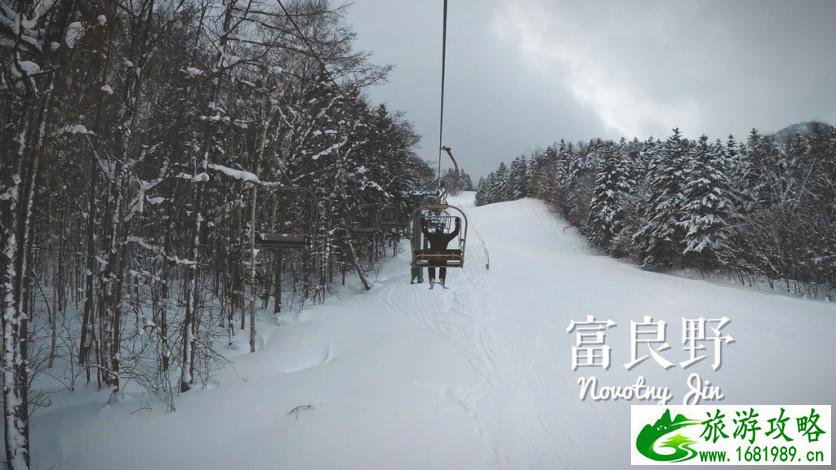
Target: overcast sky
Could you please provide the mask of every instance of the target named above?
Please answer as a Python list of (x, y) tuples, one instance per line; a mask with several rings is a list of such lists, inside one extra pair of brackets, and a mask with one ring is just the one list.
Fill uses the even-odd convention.
[[(742, 137), (753, 127), (770, 133), (794, 122), (816, 119), (836, 123), (836, 0), (595, 1), (545, 0), (449, 0), (447, 74), (444, 143), (452, 147), (462, 166), (475, 177), (483, 176), (501, 162), (546, 146), (561, 138), (574, 141), (598, 137), (664, 137), (676, 125), (688, 136), (724, 137), (730, 132)], [(357, 47), (372, 52), (375, 63), (395, 65), (386, 84), (367, 90), (371, 100), (405, 112), (423, 138), (419, 155), (435, 162), (438, 134), (442, 0), (355, 0), (346, 15), (358, 34)]]

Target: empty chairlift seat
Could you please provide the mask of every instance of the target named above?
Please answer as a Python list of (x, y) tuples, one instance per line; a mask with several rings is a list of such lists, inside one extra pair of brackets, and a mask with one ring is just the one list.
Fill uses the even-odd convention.
[(407, 223), (401, 221), (393, 220), (388, 220), (380, 222), (380, 226), (390, 232), (396, 233), (404, 229)]
[(357, 235), (367, 235), (367, 236), (376, 234), (379, 230), (377, 228), (373, 227), (353, 226), (351, 229), (351, 233)]
[(353, 220), (350, 224), (350, 231), (353, 235), (360, 236), (374, 236), (380, 232), (380, 203), (367, 203), (358, 205), (351, 215)]
[(299, 233), (262, 233), (257, 236), (256, 241), (257, 246), (267, 249), (302, 249), (307, 245), (308, 238), (305, 234)]

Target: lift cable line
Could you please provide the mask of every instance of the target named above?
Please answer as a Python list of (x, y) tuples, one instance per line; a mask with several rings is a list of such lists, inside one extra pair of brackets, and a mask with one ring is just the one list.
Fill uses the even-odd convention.
[[(453, 189), (458, 184), (460, 170), (449, 146), (443, 146), (444, 100), (446, 65), (446, 50), (448, 1), (444, 0), (443, 6), (442, 56), (439, 131), (438, 166), (438, 192), (433, 202), (419, 206), (412, 213), (413, 234), (417, 234), (412, 241), (412, 258), (411, 265), (413, 269), (429, 268), (431, 279), (435, 268), (441, 268), (443, 282), (445, 268), (464, 268), (465, 250), (469, 225), (467, 215), (462, 209), (447, 202), (447, 195), (450, 188), (445, 187), (445, 182), (441, 175), (442, 152), (446, 153), (453, 166)], [(491, 268), (486, 245), (477, 234), (477, 239), (481, 242), (485, 256), (485, 270)], [(449, 248), (445, 245), (455, 239), (457, 247)]]
[(442, 40), (441, 80), (440, 101), (439, 135), (438, 150), (438, 169), (439, 189), (442, 185), (441, 162), (443, 146), (444, 103), (445, 82), (446, 64), (446, 52), (447, 30), (447, 7), (448, 1), (444, 0), (443, 5), (443, 17)]

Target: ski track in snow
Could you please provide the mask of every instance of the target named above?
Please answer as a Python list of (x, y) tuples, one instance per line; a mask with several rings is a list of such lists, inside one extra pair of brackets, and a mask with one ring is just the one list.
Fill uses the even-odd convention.
[[(458, 281), (451, 284), (449, 289), (437, 288), (429, 291), (426, 283), (410, 285), (406, 288), (402, 285), (402, 279), (397, 279), (401, 285), (392, 284), (383, 289), (380, 298), (382, 302), (392, 312), (409, 317), (428, 329), (458, 352), (482, 379), (473, 387), (445, 385), (439, 385), (443, 390), (443, 397), (459, 407), (473, 419), (477, 431), (486, 441), (494, 455), (494, 461), (504, 462), (496, 445), (488, 441), (488, 427), (482, 420), (489, 416), (479, 410), (479, 402), (483, 400), (488, 393), (495, 391), (492, 381), (496, 370), (493, 347), (489, 345), (490, 337), (484, 330), (476, 315), (486, 316), (488, 311), (485, 307), (485, 294), (473, 280), (472, 272), (468, 268), (464, 268), (464, 281), (479, 300), (477, 306), (473, 306), (472, 296), (463, 294)], [(394, 293), (410, 299), (407, 307), (399, 307), (392, 299)]]
[[(552, 448), (558, 435), (544, 418), (536, 413), (531, 413), (532, 390), (545, 396), (543, 383), (532, 382), (530, 374), (537, 360), (536, 356), (523, 363), (516, 362), (513, 353), (498, 350), (496, 337), (490, 328), (496, 311), (491, 307), (489, 290), (486, 286), (485, 256), (476, 242), (482, 243), (475, 231), (470, 231), (469, 236), (474, 238), (469, 247), (467, 264), (460, 270), (448, 268), (449, 289), (428, 289), (427, 284), (404, 285), (403, 279), (397, 278), (399, 285), (393, 282), (381, 291), (380, 300), (392, 312), (411, 317), (458, 351), (482, 379), (473, 386), (444, 386), (444, 397), (463, 409), (473, 420), (478, 431), (493, 454), (493, 463), (496, 468), (514, 468), (514, 464), (525, 460), (525, 456)], [(407, 307), (399, 307), (392, 298), (404, 295), (404, 290), (408, 290), (410, 301)], [(553, 463), (561, 462), (559, 453), (553, 453)], [(527, 386), (518, 386), (527, 382)]]

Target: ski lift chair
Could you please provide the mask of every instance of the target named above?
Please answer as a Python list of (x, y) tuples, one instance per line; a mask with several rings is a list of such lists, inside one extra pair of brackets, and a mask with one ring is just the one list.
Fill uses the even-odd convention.
[(308, 244), (308, 237), (306, 234), (298, 233), (259, 233), (256, 239), (256, 243), (260, 248), (271, 249), (302, 249)]
[(361, 222), (353, 221), (350, 230), (352, 234), (363, 236), (374, 236), (380, 231), (380, 219), (379, 203), (368, 203), (358, 206), (357, 210), (362, 212), (362, 211), (366, 210), (368, 216)]
[(399, 236), (407, 230), (408, 223), (403, 220), (403, 214), (395, 207), (390, 207), (381, 218), (379, 225), (384, 229), (395, 236)]
[[(441, 228), (449, 234), (457, 218), (462, 221), (458, 237), (458, 248), (435, 250), (425, 247), (424, 236), (420, 226), (413, 226), (413, 230), (422, 233), (419, 248), (413, 247), (412, 266), (421, 268), (426, 267), (441, 267), (460, 268), (464, 266), (464, 261), (468, 222), (465, 213), (457, 207), (445, 204), (443, 205), (432, 205), (420, 207), (413, 212), (413, 218), (418, 224), (429, 221), (434, 228)], [(421, 217), (414, 217), (418, 213), (422, 213)]]
[(316, 197), (309, 189), (298, 187), (282, 186), (273, 189), (274, 191), (289, 192), (301, 192), (310, 198), (310, 208), (306, 222), (305, 232), (299, 233), (257, 233), (255, 241), (257, 246), (264, 249), (281, 250), (304, 249), (310, 244), (311, 237), (313, 214), (316, 207)]

